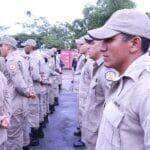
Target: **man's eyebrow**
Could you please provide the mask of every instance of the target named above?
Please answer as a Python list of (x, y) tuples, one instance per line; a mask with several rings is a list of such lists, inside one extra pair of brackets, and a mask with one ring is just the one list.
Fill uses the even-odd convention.
[(115, 37), (112, 37), (110, 38), (105, 39), (102, 41), (106, 42), (110, 41), (114, 39), (115, 39)]

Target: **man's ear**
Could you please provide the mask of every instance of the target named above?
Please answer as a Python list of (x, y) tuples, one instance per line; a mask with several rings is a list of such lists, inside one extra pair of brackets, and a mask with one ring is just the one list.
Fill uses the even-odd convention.
[(131, 53), (138, 52), (136, 51), (141, 50), (142, 46), (141, 48), (142, 43), (141, 38), (138, 36), (133, 37), (130, 41), (130, 49), (131, 47), (130, 51)]

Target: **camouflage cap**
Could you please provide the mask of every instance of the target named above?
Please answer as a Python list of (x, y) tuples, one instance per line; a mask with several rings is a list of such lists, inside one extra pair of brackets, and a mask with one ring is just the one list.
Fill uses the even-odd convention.
[(50, 56), (54, 55), (55, 53), (56, 51), (57, 53), (57, 49), (55, 48), (50, 48), (52, 49), (47, 49), (47, 55)]
[(75, 42), (77, 45), (81, 45), (86, 43), (85, 38), (83, 37), (80, 38), (75, 40)]
[(50, 49), (50, 51), (57, 52), (57, 48), (54, 47)]
[(11, 46), (15, 48), (17, 48), (17, 41), (15, 40), (16, 39), (10, 36), (3, 36), (2, 38), (1, 36), (0, 43), (1, 44), (6, 44)]
[(48, 50), (46, 49), (43, 51), (41, 51), (41, 55), (45, 58), (46, 58), (50, 57), (48, 55)]
[(135, 35), (147, 38), (148, 39), (150, 39), (150, 20), (146, 14), (139, 11), (135, 9), (123, 9), (115, 12), (105, 24), (103, 27), (95, 29), (88, 31), (88, 34), (92, 37), (96, 39), (103, 39), (110, 38), (120, 33), (125, 33), (133, 35)]
[(88, 34), (84, 36), (85, 41), (88, 42), (93, 41), (93, 37), (92, 39)]
[(35, 40), (33, 39), (29, 39), (27, 40), (23, 43), (20, 45), (25, 46), (29, 46), (36, 47), (37, 44)]

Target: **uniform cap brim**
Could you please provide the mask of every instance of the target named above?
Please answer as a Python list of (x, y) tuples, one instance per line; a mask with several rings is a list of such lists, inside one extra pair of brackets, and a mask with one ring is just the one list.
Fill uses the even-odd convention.
[(96, 39), (100, 40), (110, 38), (120, 33), (121, 32), (117, 31), (111, 29), (104, 26), (103, 27), (95, 29), (88, 31), (88, 34), (94, 39)]

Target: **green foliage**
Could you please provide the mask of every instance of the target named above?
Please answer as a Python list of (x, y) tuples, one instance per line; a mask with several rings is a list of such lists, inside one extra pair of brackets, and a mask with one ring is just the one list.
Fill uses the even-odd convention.
[[(27, 16), (31, 19), (30, 20), (29, 22), (22, 23), (23, 28), (27, 28), (30, 32), (30, 35), (25, 34), (21, 34), (17, 35), (17, 37), (22, 39), (23, 40), (32, 37), (42, 43), (47, 47), (68, 48), (74, 48), (75, 46), (75, 39), (77, 39), (86, 34), (87, 31), (98, 27), (102, 26), (106, 21), (112, 14), (114, 12), (120, 9), (128, 8), (132, 8), (136, 7), (135, 3), (130, 0), (98, 0), (96, 4), (97, 5), (90, 5), (86, 6), (83, 10), (83, 19), (77, 19), (75, 20), (71, 23), (67, 23), (55, 25), (54, 26), (50, 25), (50, 24), (46, 18), (42, 17), (33, 17), (31, 12), (28, 12)], [(149, 13), (148, 14), (150, 17)]]
[(75, 38), (78, 38), (85, 35), (87, 31), (96, 28), (101, 27), (112, 14), (114, 12), (121, 9), (128, 8), (132, 8), (136, 7), (135, 3), (129, 0), (98, 0), (96, 6), (91, 5), (89, 6), (85, 6), (84, 10), (83, 11), (84, 18), (79, 20), (79, 19), (74, 21), (72, 25), (73, 30), (75, 34)]
[(19, 45), (18, 44), (19, 48), (21, 45), (20, 44), (28, 39), (32, 39), (36, 40), (37, 44), (38, 47), (42, 45), (41, 39), (42, 41), (42, 37), (43, 36), (32, 33), (32, 34), (19, 33), (21, 34), (14, 35), (14, 37), (17, 41), (18, 39)]
[(42, 38), (42, 41), (45, 45), (49, 47), (64, 48), (70, 48), (71, 44), (72, 46), (72, 40), (70, 40), (74, 38), (74, 35), (71, 31), (70, 33), (69, 26), (66, 22), (66, 24), (61, 24), (57, 26), (56, 25), (50, 28), (46, 35), (45, 34)]
[(40, 34), (38, 33), (42, 34), (41, 33), (43, 34), (48, 31), (48, 30), (51, 26), (47, 18), (43, 17), (35, 17), (30, 14), (32, 16), (29, 16), (25, 22), (20, 22), (22, 23), (18, 22), (17, 24), (22, 26), (22, 27), (25, 31), (23, 32), (28, 32), (28, 34)]
[(89, 6), (85, 7), (83, 12), (84, 16), (85, 20), (86, 18), (86, 22), (87, 24), (86, 25), (88, 29), (88, 30), (102, 26), (106, 21), (112, 14), (113, 13), (118, 10), (126, 8), (134, 8), (136, 6), (135, 3), (129, 0), (98, 0), (97, 2), (97, 6), (93, 7), (95, 6)]

